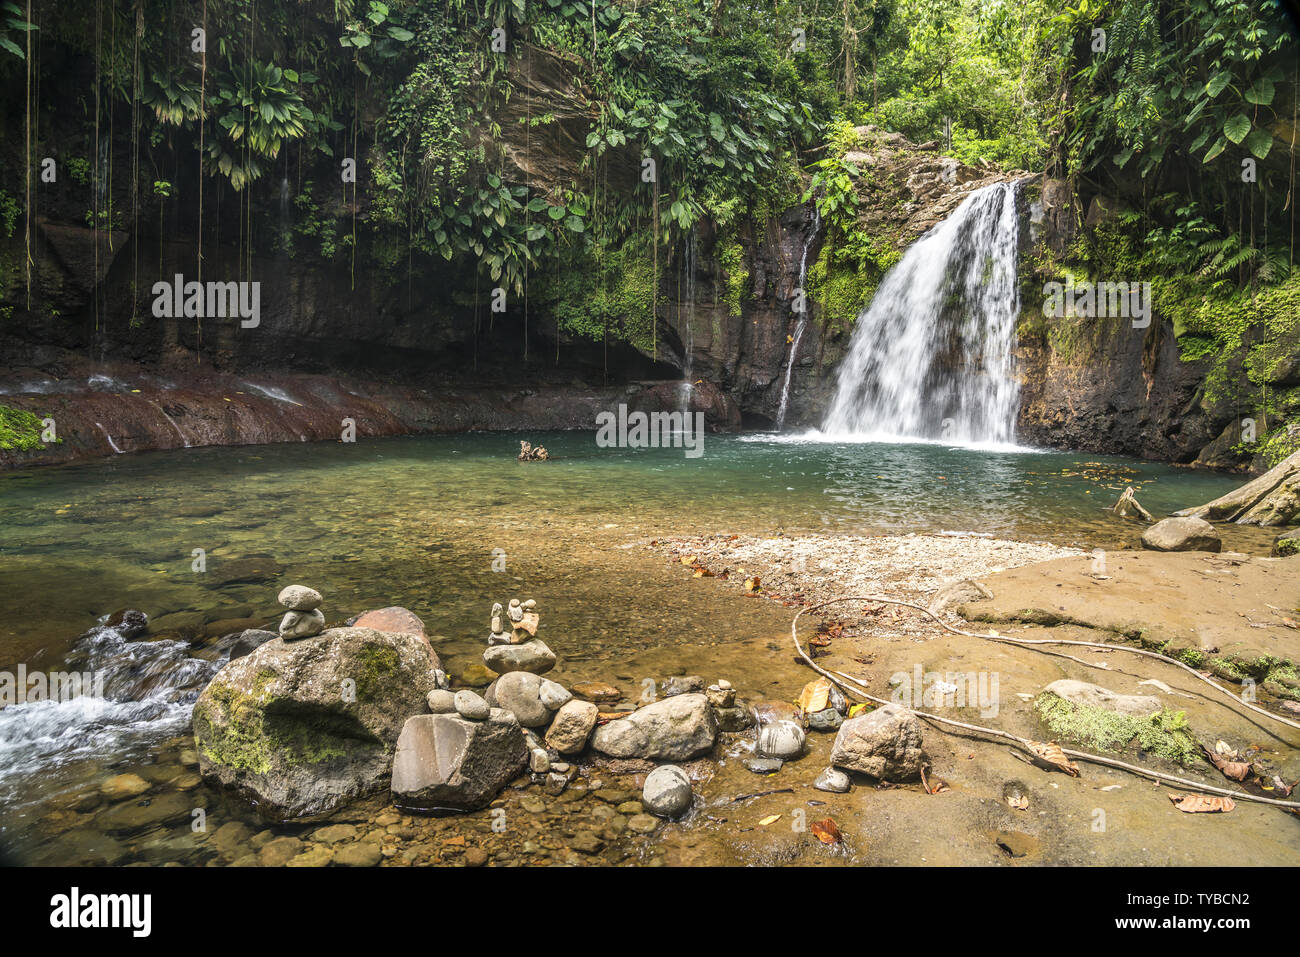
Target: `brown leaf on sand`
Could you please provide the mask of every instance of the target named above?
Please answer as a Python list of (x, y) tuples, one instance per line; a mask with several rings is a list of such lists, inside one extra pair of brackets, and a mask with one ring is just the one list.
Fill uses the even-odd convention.
[(843, 836), (832, 818), (827, 818), (813, 823), (809, 826), (811, 831), (823, 844), (830, 845), (842, 844)]
[(696, 565), (694, 571), (694, 577), (715, 577), (713, 572), (702, 565)]
[(1235, 808), (1235, 803), (1231, 798), (1223, 797), (1213, 797), (1201, 795), (1187, 795), (1169, 794), (1170, 799), (1180, 811), (1187, 813), (1208, 813), (1229, 812)]
[(825, 677), (821, 677), (804, 685), (797, 703), (798, 708), (806, 715), (812, 714), (825, 710), (828, 706), (828, 700), (831, 689), (831, 680)]
[(680, 558), (681, 564), (687, 566), (694, 565), (697, 561), (697, 557), (694, 555), (685, 555)]
[(746, 578), (743, 583), (745, 591), (749, 593), (754, 593), (761, 590), (761, 584), (759, 576), (751, 576), (753, 577)]
[(1030, 746), (1035, 756), (1035, 763), (1047, 770), (1059, 770), (1072, 776), (1078, 776), (1079, 772), (1077, 766), (1070, 762), (1059, 745), (1055, 742), (1042, 743), (1038, 742), (1031, 742)]
[(1013, 809), (1022, 810), (1027, 810), (1029, 806), (1027, 797), (1020, 795), (1011, 795), (1007, 797), (1007, 804)]
[(1210, 762), (1228, 778), (1235, 781), (1244, 781), (1251, 770), (1249, 762), (1233, 761), (1209, 749), (1202, 744), (1202, 748)]
[(808, 643), (814, 647), (828, 647), (831, 643), (831, 639), (828, 635), (819, 635), (811, 636)]

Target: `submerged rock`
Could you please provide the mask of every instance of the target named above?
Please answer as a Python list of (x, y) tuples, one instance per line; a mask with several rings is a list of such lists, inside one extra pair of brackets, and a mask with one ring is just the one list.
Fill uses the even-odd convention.
[(592, 746), (597, 750), (614, 758), (638, 758), (674, 761), (687, 760), (708, 753), (716, 742), (717, 722), (705, 694), (693, 693), (674, 696), (648, 705), (623, 718), (613, 720), (598, 728), (592, 738)]
[(499, 791), (523, 769), (529, 756), (519, 724), (512, 713), (499, 709), (492, 709), (486, 721), (470, 721), (455, 715), (416, 715), (405, 722), (398, 742), (392, 770), (391, 787), (395, 802), (402, 807), (420, 810), (478, 810), (489, 804)]
[(760, 774), (774, 773), (781, 770), (784, 764), (783, 760), (779, 758), (755, 756), (751, 756), (744, 761), (744, 766), (753, 773)]
[(664, 765), (647, 775), (642, 792), (641, 803), (645, 811), (660, 817), (670, 818), (679, 816), (691, 807), (693, 800), (693, 794), (689, 778), (683, 770), (673, 765)]
[(225, 639), (215, 644), (214, 648), (221, 650), (224, 642), (229, 647), (229, 661), (246, 656), (266, 642), (277, 638), (276, 633), (260, 629), (245, 629), (226, 643)]
[(106, 626), (114, 630), (125, 640), (132, 640), (146, 633), (149, 627), (149, 618), (145, 612), (135, 609), (121, 609), (110, 615), (105, 622)]
[(1220, 552), (1222, 547), (1221, 539), (1212, 525), (1202, 519), (1193, 517), (1177, 517), (1165, 519), (1146, 529), (1141, 538), (1143, 547), (1152, 550), (1169, 552), (1176, 551), (1199, 551)]
[(223, 667), (199, 696), (192, 715), (201, 775), (214, 783), (237, 790), (272, 815), (289, 818), (327, 811), (353, 798), (382, 788), (388, 779), (397, 738), (409, 714), (422, 710), (434, 685), (429, 648), (416, 637), (361, 628), (335, 628), (313, 638), (292, 642), (277, 638)]
[(918, 778), (924, 757), (920, 721), (913, 712), (897, 704), (890, 704), (846, 720), (839, 730), (832, 748), (831, 764), (838, 768), (865, 773), (877, 778), (893, 781), (903, 781)]

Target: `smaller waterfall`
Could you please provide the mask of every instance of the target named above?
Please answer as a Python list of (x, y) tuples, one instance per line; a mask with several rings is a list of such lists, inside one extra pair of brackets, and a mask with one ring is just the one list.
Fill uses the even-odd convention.
[(101, 423), (95, 421), (95, 424), (100, 430), (105, 437), (109, 444), (116, 454), (123, 454), (123, 450), (117, 446), (112, 437)]
[(822, 428), (826, 438), (860, 441), (935, 440), (959, 445), (1014, 446), (1019, 397), (1013, 354), (1020, 303), (1017, 282), (1019, 231), (1015, 184), (999, 183), (972, 192), (950, 217), (927, 232), (883, 278), (868, 308), (859, 316), (848, 353), (840, 368), (837, 390)]
[(688, 421), (693, 391), (693, 326), (696, 289), (696, 230), (693, 226), (686, 239), (683, 257), (683, 269), (685, 281), (685, 322), (681, 322), (683, 301), (681, 297), (681, 283), (679, 279), (679, 301), (678, 306), (679, 326), (684, 326), (682, 338), (683, 352), (683, 381), (679, 389), (683, 422)]
[(821, 223), (819, 209), (814, 199), (812, 226), (804, 241), (799, 276), (792, 307), (797, 319), (785, 372), (775, 426), (778, 432), (783, 428), (788, 406), (792, 373), (798, 354), (798, 350), (807, 325), (807, 315), (808, 309), (805, 285), (809, 252), (820, 230)]

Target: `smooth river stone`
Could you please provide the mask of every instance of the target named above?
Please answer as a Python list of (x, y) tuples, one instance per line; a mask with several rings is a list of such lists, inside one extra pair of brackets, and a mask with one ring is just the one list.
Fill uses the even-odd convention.
[(292, 611), (310, 611), (318, 608), (323, 603), (323, 597), (318, 591), (303, 585), (294, 584), (286, 587), (279, 593), (278, 599), (279, 603)]
[(532, 639), (519, 644), (494, 645), (487, 648), (483, 655), (485, 666), (499, 674), (523, 671), (538, 674), (542, 674), (554, 668), (557, 660), (556, 656), (541, 639)]

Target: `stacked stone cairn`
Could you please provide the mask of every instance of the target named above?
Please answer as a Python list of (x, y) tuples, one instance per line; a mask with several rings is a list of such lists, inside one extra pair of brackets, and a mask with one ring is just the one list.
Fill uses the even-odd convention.
[[(541, 619), (536, 601), (512, 599), (506, 607), (497, 602), (492, 607), (487, 649), (483, 655), (484, 664), (500, 676), (487, 689), (486, 704), (512, 711), (526, 731), (530, 770), (539, 780), (552, 773), (552, 764), (563, 753), (581, 750), (595, 721), (594, 706), (591, 715), (583, 714), (571, 742), (561, 727), (551, 748), (533, 729), (545, 729), (574, 697), (562, 685), (540, 676), (555, 667), (558, 658), (537, 634)], [(564, 787), (560, 782), (546, 781), (550, 787)], [(577, 730), (583, 730), (580, 744), (576, 739)]]
[(319, 635), (325, 628), (325, 619), (319, 607), (323, 601), (322, 595), (314, 589), (302, 585), (294, 584), (286, 587), (278, 595), (279, 603), (289, 609), (279, 624), (279, 636), (286, 641), (298, 640)]

